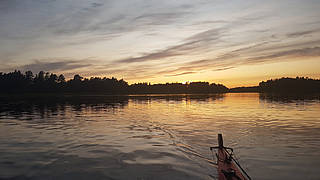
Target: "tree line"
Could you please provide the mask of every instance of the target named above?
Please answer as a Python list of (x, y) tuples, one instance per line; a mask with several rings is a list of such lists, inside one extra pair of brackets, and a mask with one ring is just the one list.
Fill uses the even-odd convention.
[(145, 83), (137, 83), (129, 85), (128, 83), (122, 79), (118, 80), (117, 78), (98, 77), (84, 78), (77, 74), (72, 79), (66, 80), (63, 74), (57, 75), (57, 74), (41, 71), (35, 75), (32, 71), (27, 71), (24, 73), (16, 69), (15, 71), (7, 73), (0, 72), (0, 92), (5, 93), (89, 93), (112, 94), (167, 94), (171, 93), (176, 94), (209, 93), (243, 92), (283, 93), (320, 93), (320, 80), (302, 77), (273, 79), (260, 82), (258, 86), (232, 88), (230, 89), (221, 84), (210, 83), (206, 82), (176, 83), (155, 84)]
[(165, 93), (163, 94), (172, 93), (224, 93), (228, 91), (228, 88), (223, 85), (219, 84), (204, 82), (193, 82), (184, 84), (180, 83), (151, 84), (149, 83), (137, 83), (130, 85), (122, 79), (118, 80), (117, 78), (98, 77), (84, 78), (77, 74), (71, 80), (66, 80), (63, 74), (57, 75), (57, 74), (41, 71), (35, 75), (32, 71), (27, 71), (24, 73), (18, 70), (12, 71), (14, 72), (4, 73), (0, 72), (0, 92), (5, 93), (90, 93), (113, 94), (132, 94)]
[(291, 78), (285, 77), (287, 78), (282, 78), (278, 79), (263, 81), (259, 83), (259, 88), (260, 92), (273, 93), (320, 93), (320, 80), (318, 79), (314, 79), (302, 77)]

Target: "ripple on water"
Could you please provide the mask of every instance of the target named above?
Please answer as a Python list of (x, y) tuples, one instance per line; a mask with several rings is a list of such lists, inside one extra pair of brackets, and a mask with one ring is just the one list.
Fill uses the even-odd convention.
[(237, 156), (244, 167), (254, 179), (303, 179), (307, 173), (309, 179), (318, 179), (318, 170), (320, 159), (320, 136), (319, 101), (311, 101), (271, 99), (254, 94), (225, 94), (218, 98), (209, 96), (195, 97), (184, 95), (165, 97), (128, 97), (118, 98), (115, 102), (101, 98), (88, 102), (60, 102), (48, 104), (44, 103), (38, 105), (34, 102), (24, 105), (6, 104), (1, 101), (0, 114), (0, 179), (131, 179), (217, 179), (216, 170), (209, 147), (217, 144), (216, 135), (223, 132), (226, 146), (234, 147)]

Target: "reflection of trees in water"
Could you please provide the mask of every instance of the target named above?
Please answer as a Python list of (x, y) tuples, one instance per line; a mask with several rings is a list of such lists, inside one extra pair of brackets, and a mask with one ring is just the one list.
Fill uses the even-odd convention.
[(297, 102), (314, 101), (320, 101), (320, 94), (308, 94), (310, 95), (304, 94), (285, 94), (267, 93), (260, 93), (259, 95), (259, 99), (264, 101), (271, 102), (275, 102), (288, 103)]
[(130, 100), (139, 103), (149, 103), (153, 101), (163, 101), (170, 102), (168, 101), (179, 102), (185, 101), (192, 102), (205, 102), (214, 101), (218, 99), (221, 99), (225, 97), (225, 94), (177, 94), (167, 95), (163, 95), (159, 94), (161, 95), (154, 95), (130, 96)]
[(206, 102), (213, 101), (224, 98), (224, 94), (206, 94), (190, 95), (184, 94), (178, 95), (160, 95), (126, 96), (28, 96), (30, 97), (22, 96), (0, 97), (1, 102), (0, 105), (0, 116), (4, 116), (8, 115), (14, 117), (18, 119), (23, 118), (30, 116), (38, 115), (42, 118), (46, 118), (54, 116), (64, 116), (70, 107), (72, 112), (92, 111), (94, 112), (107, 110), (111, 110), (120, 108), (124, 108), (129, 104), (129, 100), (135, 103), (149, 103), (158, 101), (175, 102)]
[(113, 97), (105, 96), (63, 96), (41, 97), (17, 97), (1, 97), (0, 109), (1, 116), (7, 115), (12, 116), (18, 118), (26, 116), (39, 114), (41, 118), (56, 116), (64, 116), (66, 113), (67, 107), (71, 107), (72, 111), (79, 112), (89, 109), (94, 111), (98, 111), (100, 109), (107, 109), (124, 108), (128, 103), (128, 97), (126, 96)]

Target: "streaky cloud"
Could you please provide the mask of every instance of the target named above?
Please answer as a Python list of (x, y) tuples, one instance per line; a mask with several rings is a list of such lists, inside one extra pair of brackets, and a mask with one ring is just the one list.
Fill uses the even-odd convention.
[(115, 63), (128, 63), (145, 62), (157, 60), (175, 56), (178, 56), (185, 55), (192, 52), (196, 50), (205, 50), (208, 45), (207, 43), (209, 42), (218, 41), (222, 36), (221, 32), (220, 34), (221, 29), (217, 29), (215, 28), (213, 29), (207, 30), (196, 34), (192, 36), (187, 38), (181, 43), (177, 45), (166, 48), (167, 49), (160, 50), (156, 52), (148, 53), (139, 57), (135, 57), (127, 58), (115, 61)]
[(99, 3), (93, 2), (95, 3), (91, 3), (92, 7), (96, 8), (97, 7), (103, 6), (105, 4)]
[(135, 57), (127, 58), (116, 61), (116, 63), (133, 63), (140, 62), (151, 61), (158, 60), (164, 58), (166, 58), (174, 56), (181, 55), (176, 52), (172, 51), (173, 50), (169, 48), (167, 49), (156, 52), (144, 55), (139, 57)]
[(164, 75), (168, 77), (180, 76), (184, 75), (197, 73), (198, 72), (189, 71), (188, 72), (184, 72), (176, 74), (170, 75)]
[(266, 18), (268, 16), (251, 17), (253, 16), (245, 16), (235, 20), (231, 22), (227, 22), (223, 20), (216, 20), (212, 22), (217, 22), (221, 23), (222, 22), (226, 23), (222, 27), (218, 27), (207, 29), (192, 35), (188, 37), (183, 40), (179, 44), (165, 48), (156, 52), (146, 53), (140, 56), (136, 57), (130, 57), (122, 59), (115, 61), (115, 63), (129, 63), (146, 62), (151, 61), (168, 58), (168, 57), (172, 57), (190, 54), (199, 53), (210, 49), (211, 46), (219, 44), (222, 40), (223, 37), (228, 36), (227, 32), (237, 27), (252, 23), (251, 21), (258, 21), (262, 18)]
[(86, 63), (82, 60), (77, 60), (79, 61), (73, 60), (56, 61), (48, 62), (43, 62), (40, 60), (35, 60), (33, 63), (20, 66), (17, 67), (17, 69), (24, 71), (30, 70), (35, 72), (44, 71), (65, 71), (74, 70), (79, 68), (90, 67), (92, 66), (92, 64)]
[(314, 47), (310, 48), (306, 48), (296, 49), (284, 51), (278, 52), (271, 54), (263, 56), (259, 56), (246, 59), (249, 64), (251, 61), (255, 61), (264, 62), (268, 60), (274, 60), (275, 58), (286, 57), (316, 57), (320, 56), (320, 47)]
[(312, 33), (320, 32), (319, 30), (306, 30), (308, 31), (303, 31), (291, 33), (287, 34), (287, 37), (292, 38), (304, 36), (314, 34)]
[[(263, 56), (252, 56), (248, 58), (241, 58), (234, 55), (230, 52), (218, 57), (213, 58), (209, 59), (196, 60), (189, 62), (183, 64), (175, 68), (170, 70), (166, 70), (158, 72), (158, 74), (164, 74), (165, 76), (169, 76), (173, 73), (176, 73), (178, 75), (186, 71), (189, 72), (196, 72), (208, 70), (217, 71), (222, 71), (235, 68), (236, 67), (244, 65), (249, 65), (265, 63), (272, 62), (278, 58), (287, 57), (316, 57), (320, 56), (320, 47), (315, 47), (311, 48), (305, 48), (283, 51), (279, 51), (272, 54), (267, 55)], [(247, 48), (243, 48), (234, 52), (241, 52), (241, 50), (247, 50)], [(249, 49), (260, 46), (252, 46), (248, 47)], [(235, 58), (239, 59), (236, 61), (233, 59)]]
[(138, 23), (142, 23), (145, 25), (166, 25), (175, 21), (179, 18), (181, 18), (185, 15), (191, 13), (189, 12), (182, 11), (178, 12), (171, 12), (153, 13), (148, 13), (140, 15), (134, 18), (133, 21), (137, 21)]
[(215, 71), (222, 71), (235, 68), (236, 67), (225, 67), (223, 68), (219, 68), (212, 70)]

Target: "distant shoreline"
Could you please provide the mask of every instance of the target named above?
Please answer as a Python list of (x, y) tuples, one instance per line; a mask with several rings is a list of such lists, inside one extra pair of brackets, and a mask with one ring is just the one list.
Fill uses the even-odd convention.
[(222, 84), (211, 83), (202, 81), (186, 83), (170, 83), (160, 84), (140, 83), (130, 84), (122, 79), (118, 80), (117, 78), (98, 77), (84, 78), (77, 74), (75, 75), (73, 79), (66, 81), (63, 74), (57, 75), (52, 73), (41, 71), (35, 75), (30, 71), (23, 73), (17, 70), (16, 71), (7, 73), (0, 72), (0, 93), (11, 94), (34, 94), (38, 97), (40, 94), (53, 95), (112, 95), (130, 95), (153, 94), (208, 94), (231, 93), (271, 93), (294, 94), (307, 94), (320, 93), (320, 80), (301, 77), (291, 78), (285, 77), (278, 79), (273, 79), (260, 82), (258, 86), (244, 87), (228, 88)]
[(65, 98), (72, 97), (146, 97), (150, 96), (154, 97), (169, 96), (201, 96), (214, 96), (226, 94), (249, 94), (254, 93), (262, 95), (266, 95), (285, 96), (310, 96), (319, 95), (320, 97), (320, 93), (305, 93), (307, 94), (299, 93), (288, 93), (266, 92), (244, 91), (229, 91), (231, 92), (217, 93), (151, 93), (129, 94), (114, 94), (92, 93), (0, 93), (0, 98), (17, 98), (21, 97), (32, 98), (41, 98), (46, 97), (50, 98), (57, 97), (67, 97)]

